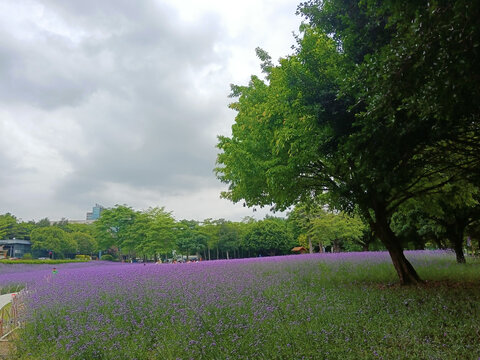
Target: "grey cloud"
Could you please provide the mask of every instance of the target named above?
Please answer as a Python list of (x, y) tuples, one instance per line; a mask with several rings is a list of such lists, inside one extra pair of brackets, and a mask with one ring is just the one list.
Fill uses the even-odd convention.
[[(64, 4), (55, 3), (55, 8), (75, 24), (103, 29), (106, 24), (95, 22), (107, 12), (124, 27), (104, 38), (87, 38), (75, 50), (81, 66), (79, 70), (82, 79), (88, 79), (87, 84), (81, 87), (75, 103), (58, 99), (58, 106), (68, 105), (74, 107), (68, 114), (81, 125), (79, 136), (85, 144), (82, 152), (72, 148), (62, 149), (63, 156), (73, 166), (73, 170), (61, 183), (57, 191), (57, 198), (63, 198), (71, 194), (89, 197), (110, 182), (165, 192), (188, 188), (193, 191), (206, 185), (216, 184), (212, 171), (217, 152), (203, 129), (223, 115), (222, 109), (227, 101), (226, 94), (214, 90), (211, 96), (198, 95), (193, 80), (208, 65), (215, 63), (222, 69), (224, 58), (212, 49), (221, 36), (221, 30), (212, 18), (207, 25), (191, 24), (180, 27), (158, 8), (153, 11), (128, 10), (130, 5), (122, 3), (109, 13), (105, 3), (90, 17), (91, 6), (74, 10), (70, 1)], [(56, 60), (61, 68), (65, 59), (58, 54)]]
[(7, 156), (3, 152), (0, 152), (0, 187), (4, 188), (6, 186), (13, 180), (14, 180), (14, 175), (17, 171), (14, 160)]
[[(2, 192), (2, 198), (9, 198), (8, 203), (23, 202), (24, 211), (40, 211), (49, 207), (56, 217), (61, 217), (62, 211), (81, 208), (87, 211), (96, 201), (108, 206), (128, 201), (122, 199), (122, 191), (126, 192), (125, 199), (143, 198), (143, 205), (150, 196), (156, 199), (207, 199), (220, 185), (213, 173), (216, 158), (215, 135), (229, 127), (223, 125), (232, 121), (233, 115), (227, 108), (230, 81), (230, 43), (219, 19), (213, 16), (188, 23), (179, 20), (180, 14), (160, 1), (102, 0), (34, 0), (18, 4), (38, 3), (43, 7), (40, 19), (26, 17), (23, 23), (9, 28), (0, 16), (0, 106), (14, 121), (25, 122), (24, 128), (18, 126), (17, 140), (22, 141), (22, 133), (42, 146), (33, 163), (21, 158), (32, 151), (13, 153), (14, 157), (7, 157), (0, 146), (0, 184), (28, 183), (24, 198), (16, 198)], [(0, 143), (8, 135), (0, 133)], [(188, 208), (188, 204), (181, 203), (179, 207)], [(39, 217), (49, 216), (46, 210)], [(31, 196), (38, 200), (32, 205)]]
[[(144, 81), (168, 81), (172, 85), (172, 76), (178, 76), (177, 82), (181, 83), (186, 68), (198, 68), (212, 60), (212, 47), (220, 30), (211, 21), (207, 27), (197, 24), (180, 27), (171, 18), (171, 9), (157, 6), (152, 2), (110, 1), (96, 1), (91, 4), (75, 1), (45, 2), (48, 14), (54, 9), (60, 13), (66, 22), (80, 38), (79, 43), (67, 35), (61, 35), (41, 28), (33, 23), (34, 38), (18, 40), (6, 31), (0, 31), (0, 53), (1, 57), (0, 80), (3, 84), (0, 88), (0, 98), (5, 102), (25, 102), (48, 109), (64, 106), (78, 106), (90, 95), (101, 88), (113, 92), (118, 91), (116, 87), (141, 87)], [(138, 7), (131, 4), (144, 4)]]
[(3, 62), (0, 68), (0, 80), (2, 84), (0, 88), (0, 98), (3, 103), (9, 103), (14, 102), (25, 103), (46, 108), (52, 108), (64, 105), (75, 105), (82, 101), (87, 94), (94, 90), (95, 82), (85, 76), (79, 68), (81, 60), (73, 54), (63, 56), (68, 50), (62, 45), (54, 47), (37, 44), (32, 47), (9, 38), (4, 33), (0, 33), (2, 40), (0, 47), (0, 56)]
[[(199, 177), (209, 178), (212, 183), (216, 181), (212, 174), (216, 150), (202, 132), (203, 117), (214, 116), (214, 110), (197, 113), (198, 109), (181, 108), (181, 103), (175, 103), (168, 108), (168, 99), (164, 106), (159, 99), (158, 110), (145, 108), (141, 109), (141, 115), (134, 114), (135, 108), (131, 112), (103, 122), (101, 129), (94, 126), (84, 128), (90, 151), (88, 156), (79, 156), (73, 152), (69, 153), (71, 163), (75, 164), (76, 169), (71, 179), (81, 176), (87, 176), (95, 180), (85, 184), (95, 187), (98, 182), (121, 182), (132, 186), (151, 187), (162, 191), (185, 187), (196, 188), (203, 185), (198, 183), (194, 178)], [(64, 185), (73, 190), (78, 185), (67, 181)], [(192, 180), (188, 181), (190, 176)]]

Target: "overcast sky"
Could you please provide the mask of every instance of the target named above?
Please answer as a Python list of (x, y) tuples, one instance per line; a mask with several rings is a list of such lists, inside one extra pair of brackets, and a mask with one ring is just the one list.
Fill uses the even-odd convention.
[(178, 219), (222, 218), (239, 220), (245, 216), (263, 217), (266, 211), (248, 209), (220, 198), (220, 192), (226, 188), (214, 175), (217, 135), (229, 133), (236, 113), (228, 109), (230, 84), (247, 84), (251, 74), (260, 74), (259, 60), (254, 56), (257, 45), (268, 51), (274, 60), (290, 53), (301, 19), (295, 13), (299, 0), (205, 0), (201, 1), (147, 0), (0, 0), (0, 214), (9, 212), (24, 220), (55, 219), (83, 219), (96, 202), (110, 208), (116, 204), (127, 204), (137, 210), (163, 205)]

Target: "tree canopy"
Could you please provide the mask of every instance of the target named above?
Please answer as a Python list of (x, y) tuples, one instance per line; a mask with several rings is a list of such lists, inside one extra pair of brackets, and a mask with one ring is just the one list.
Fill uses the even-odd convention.
[[(220, 136), (217, 175), (230, 189), (222, 195), (234, 201), (243, 201), (248, 205), (270, 205), (279, 210), (328, 191), (334, 207), (349, 212), (357, 207), (389, 252), (401, 283), (419, 283), (419, 277), (404, 255), (401, 241), (391, 228), (391, 217), (406, 200), (434, 192), (462, 176), (471, 177), (479, 172), (478, 159), (470, 149), (477, 146), (480, 105), (478, 101), (479, 47), (479, 29), (476, 23), (480, 6), (467, 1), (403, 3), (392, 1), (380, 3), (372, 1), (331, 0), (327, 1), (311, 1), (301, 4), (299, 11), (308, 21), (302, 26), (295, 53), (279, 60), (279, 65), (274, 66), (266, 51), (257, 50), (265, 80), (253, 75), (248, 86), (232, 86), (232, 96), (238, 99), (230, 107), (238, 112), (230, 137)], [(460, 151), (460, 144), (466, 144), (467, 151)]]
[(291, 232), (288, 229), (286, 221), (278, 218), (266, 218), (265, 220), (257, 222), (250, 227), (245, 237), (245, 246), (249, 249), (260, 255), (277, 255), (290, 253), (291, 249), (296, 243), (292, 236)]
[(74, 239), (72, 238), (70, 234), (57, 227), (40, 227), (32, 230), (31, 234), (32, 250), (43, 250), (51, 253), (52, 258), (63, 258), (67, 255), (77, 254), (76, 253), (78, 249), (78, 245)]

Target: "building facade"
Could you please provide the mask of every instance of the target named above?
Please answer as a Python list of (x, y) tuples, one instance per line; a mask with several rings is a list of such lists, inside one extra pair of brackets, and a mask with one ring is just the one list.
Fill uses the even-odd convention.
[(11, 239), (7, 239), (3, 240), (0, 240), (0, 248), (7, 252), (7, 257), (22, 258), (25, 253), (31, 253), (31, 243), (29, 240)]
[(87, 212), (86, 216), (86, 220), (95, 220), (99, 219), (100, 216), (102, 211), (104, 210), (104, 207), (98, 204), (94, 204), (96, 205), (92, 208), (92, 212)]

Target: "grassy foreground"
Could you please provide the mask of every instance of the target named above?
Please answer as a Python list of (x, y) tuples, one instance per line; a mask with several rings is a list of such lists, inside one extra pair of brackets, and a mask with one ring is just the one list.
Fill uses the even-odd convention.
[(397, 285), (396, 275), (386, 253), (373, 253), (308, 255), (184, 264), (143, 265), (139, 264), (114, 264), (60, 269), (57, 275), (41, 279), (31, 285), (25, 299), (28, 310), (26, 326), (20, 334), (15, 358), (21, 359), (315, 359), (478, 359), (480, 355), (480, 262), (470, 260), (468, 265), (456, 265), (453, 255), (441, 252), (408, 252), (407, 256), (428, 283), (420, 287), (402, 287)]

